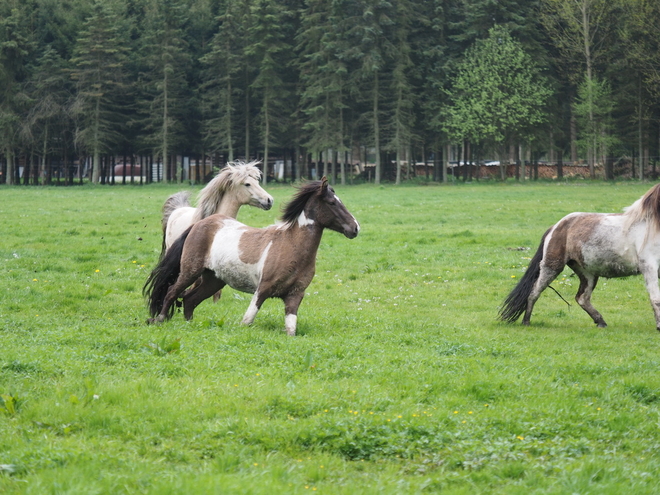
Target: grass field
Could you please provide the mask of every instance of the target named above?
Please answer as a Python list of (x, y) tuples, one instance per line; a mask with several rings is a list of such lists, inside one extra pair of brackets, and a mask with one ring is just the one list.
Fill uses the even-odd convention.
[[(141, 288), (160, 251), (160, 207), (177, 186), (36, 188), (0, 187), (0, 492), (37, 494), (232, 493), (270, 494), (543, 493), (658, 493), (660, 489), (660, 339), (641, 278), (601, 280), (592, 300), (610, 326), (599, 330), (573, 301), (578, 282), (567, 271), (553, 285), (571, 304), (570, 308), (550, 290), (542, 294), (529, 327), (498, 323), (497, 308), (525, 268), (546, 228), (571, 211), (618, 212), (645, 193), (650, 183), (489, 184), (337, 187), (338, 194), (362, 225), (361, 233), (354, 241), (326, 231), (319, 251), (317, 273), (300, 308), (297, 338), (285, 336), (282, 301), (268, 300), (250, 328), (239, 325), (250, 296), (226, 289), (219, 304), (202, 303), (189, 323), (179, 314), (161, 326), (149, 326)], [(293, 190), (286, 186), (272, 186), (276, 207), (269, 212), (243, 207), (238, 219), (256, 227), (272, 223)]]

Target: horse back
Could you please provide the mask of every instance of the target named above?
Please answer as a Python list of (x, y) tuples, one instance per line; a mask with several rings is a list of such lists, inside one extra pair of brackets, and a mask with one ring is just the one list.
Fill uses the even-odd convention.
[(165, 242), (168, 249), (184, 231), (192, 225), (192, 221), (195, 210), (195, 208), (188, 206), (184, 207), (181, 207), (171, 212), (168, 219), (165, 234)]
[(555, 270), (561, 270), (565, 264), (571, 265), (576, 264), (586, 271), (602, 277), (616, 277), (633, 275), (638, 273), (638, 241), (634, 233), (628, 232), (625, 227), (625, 220), (622, 214), (573, 213), (565, 217), (556, 224), (546, 239), (544, 264)]

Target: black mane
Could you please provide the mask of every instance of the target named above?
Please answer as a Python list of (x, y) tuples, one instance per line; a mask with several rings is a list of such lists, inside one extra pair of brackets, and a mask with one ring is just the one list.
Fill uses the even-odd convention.
[(281, 221), (287, 224), (294, 223), (303, 211), (305, 206), (312, 195), (319, 193), (322, 189), (323, 181), (318, 180), (304, 183), (299, 187), (297, 192), (293, 197), (286, 205), (282, 214)]

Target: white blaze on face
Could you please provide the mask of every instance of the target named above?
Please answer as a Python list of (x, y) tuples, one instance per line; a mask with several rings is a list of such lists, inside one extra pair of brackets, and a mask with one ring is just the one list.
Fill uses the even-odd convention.
[[(356, 218), (349, 212), (349, 213), (355, 222), (357, 226), (357, 231), (359, 234), (360, 229), (360, 225)], [(341, 204), (343, 204), (343, 203), (337, 195), (334, 196), (336, 200), (337, 201)]]
[(247, 230), (246, 226), (233, 219), (226, 219), (223, 226), (216, 234), (210, 251), (208, 268), (214, 271), (216, 276), (233, 288), (244, 292), (255, 293), (260, 282), (263, 269), (272, 242), (265, 248), (257, 263), (251, 264), (242, 262), (240, 258), (239, 244), (242, 234)]

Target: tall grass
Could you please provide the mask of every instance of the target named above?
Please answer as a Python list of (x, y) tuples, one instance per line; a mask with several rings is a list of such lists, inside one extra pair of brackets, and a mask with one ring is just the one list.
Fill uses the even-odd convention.
[[(47, 188), (0, 188), (0, 464), (0, 490), (9, 493), (471, 493), (657, 493), (659, 472), (660, 340), (641, 278), (601, 280), (592, 299), (610, 326), (599, 330), (576, 304), (569, 306), (548, 290), (537, 303), (530, 328), (497, 322), (497, 307), (520, 276), (546, 228), (571, 211), (618, 212), (643, 194), (651, 184), (509, 184), (444, 186), (337, 187), (339, 195), (363, 227), (354, 241), (329, 231), (320, 245), (316, 275), (299, 310), (298, 337), (285, 336), (282, 301), (268, 300), (250, 328), (238, 325), (250, 296), (226, 289), (219, 304), (202, 303), (189, 323), (179, 314), (161, 326), (146, 326), (147, 310), (139, 292), (160, 251), (160, 207), (175, 186)], [(275, 210), (242, 209), (238, 219), (256, 227), (272, 223), (293, 189), (274, 185)], [(571, 303), (578, 284), (568, 270), (552, 285)]]

